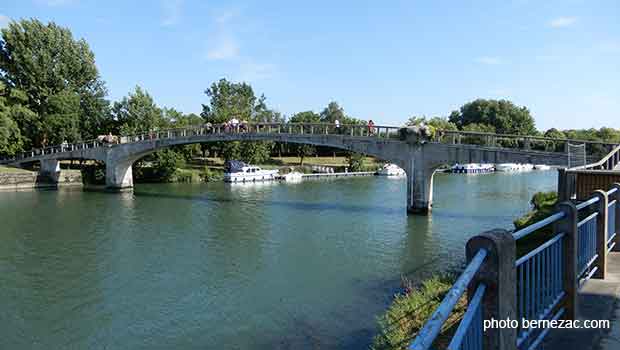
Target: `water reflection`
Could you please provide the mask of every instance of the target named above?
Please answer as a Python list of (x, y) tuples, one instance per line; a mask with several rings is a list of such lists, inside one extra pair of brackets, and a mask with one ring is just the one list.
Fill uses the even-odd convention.
[(483, 230), (510, 225), (515, 216), (526, 211), (532, 191), (554, 188), (556, 178), (533, 174), (521, 177), (492, 175), (471, 177), (437, 174), (435, 184), (435, 204), (431, 217), (405, 215), (405, 179), (371, 178), (307, 181), (293, 185), (284, 183), (181, 185), (139, 185), (133, 193), (114, 194), (90, 192), (29, 192), (0, 194), (0, 213), (3, 224), (0, 234), (0, 297), (4, 312), (0, 312), (0, 348), (16, 349), (49, 348), (180, 348), (185, 349), (228, 348), (258, 349), (289, 348), (356, 349), (366, 347), (374, 334), (375, 316), (385, 308), (399, 287), (402, 274), (417, 282), (425, 276), (462, 263), (466, 238)]

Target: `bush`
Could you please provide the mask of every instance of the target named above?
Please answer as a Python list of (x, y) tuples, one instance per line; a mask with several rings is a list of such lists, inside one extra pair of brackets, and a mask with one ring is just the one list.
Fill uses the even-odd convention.
[(346, 155), (349, 171), (355, 172), (358, 171), (362, 171), (362, 170), (364, 166), (364, 155), (357, 153), (355, 153), (351, 152)]
[[(405, 293), (396, 295), (392, 303), (384, 314), (378, 318), (379, 332), (374, 338), (370, 349), (377, 350), (387, 350), (406, 349), (417, 333), (423, 326), (441, 302), (443, 298), (452, 286), (454, 279), (448, 276), (437, 276), (424, 281), (419, 288), (415, 289), (410, 286), (405, 286)], [(449, 341), (449, 335), (454, 329), (458, 320), (462, 318), (466, 307), (466, 297), (462, 296), (446, 323), (435, 345), (440, 345)]]
[(92, 164), (84, 165), (81, 170), (83, 182), (84, 184), (101, 185), (105, 184), (105, 164), (101, 163)]
[(199, 176), (203, 182), (209, 182), (218, 181), (222, 179), (223, 177), (221, 173), (215, 172), (208, 167), (206, 165), (200, 173)]
[(194, 171), (187, 169), (176, 169), (172, 176), (169, 179), (170, 182), (181, 183), (195, 183), (199, 182), (199, 175)]
[[(522, 217), (514, 221), (514, 225), (517, 230), (521, 229), (546, 218), (554, 213), (554, 209), (558, 199), (558, 194), (554, 191), (549, 192), (537, 192), (532, 198), (530, 202), (533, 208), (533, 212), (532, 210)], [(547, 226), (546, 230), (550, 230), (551, 228)]]
[(173, 176), (177, 170), (177, 169), (185, 167), (185, 159), (183, 155), (170, 149), (164, 149), (166, 150), (159, 151), (155, 153), (155, 160), (153, 165), (155, 176), (160, 179), (164, 181), (170, 182), (173, 180)]
[[(534, 195), (530, 202), (533, 208), (533, 210), (514, 221), (515, 230), (519, 230), (544, 219), (551, 215), (555, 212), (555, 204), (557, 203), (558, 197), (557, 193), (552, 191), (553, 192), (539, 192)], [(521, 256), (532, 250), (552, 237), (553, 233), (553, 229), (552, 225), (548, 225), (517, 241), (517, 256)]]

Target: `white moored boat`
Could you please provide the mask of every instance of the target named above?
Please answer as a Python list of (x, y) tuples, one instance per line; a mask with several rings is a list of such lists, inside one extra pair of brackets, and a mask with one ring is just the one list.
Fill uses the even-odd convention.
[(526, 171), (530, 171), (534, 169), (534, 166), (531, 164), (509, 163), (501, 163), (496, 165), (495, 167), (497, 172), (507, 172)]
[(288, 173), (281, 176), (281, 178), (288, 182), (298, 182), (302, 180), (303, 176), (304, 175), (300, 172), (296, 171), (292, 168), (291, 167), (291, 171)]
[(468, 164), (457, 164), (451, 167), (451, 173), (463, 173), (467, 174), (484, 173), (490, 173), (495, 171), (495, 167), (491, 164), (484, 163), (480, 164), (476, 163), (472, 163)]
[(225, 167), (226, 167), (226, 171), (224, 175), (224, 181), (233, 183), (238, 182), (244, 182), (267, 181), (275, 180), (278, 173), (278, 170), (262, 170), (261, 167), (249, 165), (239, 161), (227, 161)]
[(394, 164), (390, 163), (384, 165), (381, 169), (377, 171), (376, 175), (387, 176), (405, 176), (406, 174), (404, 170), (398, 166)]
[(546, 171), (544, 170), (549, 170), (552, 168), (548, 165), (542, 164), (536, 164), (535, 166), (534, 164), (534, 169), (537, 170), (541, 170)]

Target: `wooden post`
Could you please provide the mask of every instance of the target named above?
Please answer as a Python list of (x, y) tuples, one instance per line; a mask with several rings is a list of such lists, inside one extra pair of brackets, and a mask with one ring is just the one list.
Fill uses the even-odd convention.
[[(508, 230), (495, 229), (473, 237), (466, 244), (466, 254), (468, 263), (475, 256), (480, 249), (486, 249), (487, 255), (482, 265), (468, 287), (468, 297), (471, 299), (480, 283), (484, 283), (486, 287), (483, 299), (483, 320), (507, 320), (517, 320), (516, 269), (515, 265), (516, 257), (516, 243), (512, 234)], [(484, 343), (482, 349), (515, 350), (517, 341), (517, 329), (510, 327), (504, 328), (492, 328), (487, 330), (484, 336)]]
[(558, 183), (557, 187), (558, 197), (558, 201), (561, 202), (570, 200), (570, 198), (567, 193), (568, 191), (568, 187), (566, 169), (562, 168), (558, 168)]
[(615, 244), (612, 250), (616, 252), (620, 250), (620, 183), (614, 183), (611, 187), (616, 189), (616, 192), (612, 194), (612, 196), (607, 199), (616, 200), (615, 209), (615, 231), (616, 235), (613, 240)]
[(563, 286), (566, 294), (564, 307), (565, 307), (564, 319), (576, 320), (578, 307), (578, 281), (577, 277), (578, 269), (577, 263), (578, 253), (578, 211), (574, 203), (567, 201), (558, 203), (557, 209), (565, 214), (564, 218), (556, 222), (554, 226), (554, 232), (558, 233), (562, 232), (565, 233), (563, 241)]
[(607, 192), (602, 190), (598, 190), (593, 193), (593, 197), (597, 197), (600, 199), (597, 203), (596, 209), (598, 213), (597, 221), (596, 242), (596, 249), (598, 257), (597, 260), (597, 270), (593, 276), (596, 278), (603, 279), (606, 277), (607, 267), (607, 251), (608, 223), (608, 199)]

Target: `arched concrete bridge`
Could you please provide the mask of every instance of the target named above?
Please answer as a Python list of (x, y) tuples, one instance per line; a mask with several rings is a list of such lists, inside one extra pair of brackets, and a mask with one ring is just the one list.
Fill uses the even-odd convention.
[[(533, 146), (542, 143), (553, 143), (553, 149), (567, 149), (561, 145), (570, 142), (584, 142), (576, 140), (561, 140), (537, 137), (453, 131), (440, 131), (431, 139), (424, 139), (415, 134), (400, 135), (400, 127), (375, 126), (371, 131), (364, 125), (343, 125), (338, 128), (330, 124), (271, 124), (248, 124), (244, 129), (232, 129), (221, 126), (208, 127), (204, 126), (158, 131), (147, 134), (121, 137), (120, 143), (112, 145), (94, 141), (45, 148), (24, 153), (10, 159), (4, 159), (1, 163), (21, 166), (27, 163), (40, 162), (40, 171), (54, 175), (60, 170), (58, 161), (73, 159), (101, 161), (106, 164), (106, 187), (113, 189), (124, 189), (133, 187), (132, 164), (137, 160), (153, 152), (172, 146), (221, 141), (271, 141), (325, 146), (365, 154), (401, 166), (407, 172), (407, 208), (409, 212), (424, 213), (431, 209), (432, 203), (433, 174), (439, 166), (460, 163), (528, 163), (567, 166), (567, 153), (533, 150)], [(608, 148), (612, 145), (594, 142)], [(515, 148), (501, 147), (508, 144)]]

